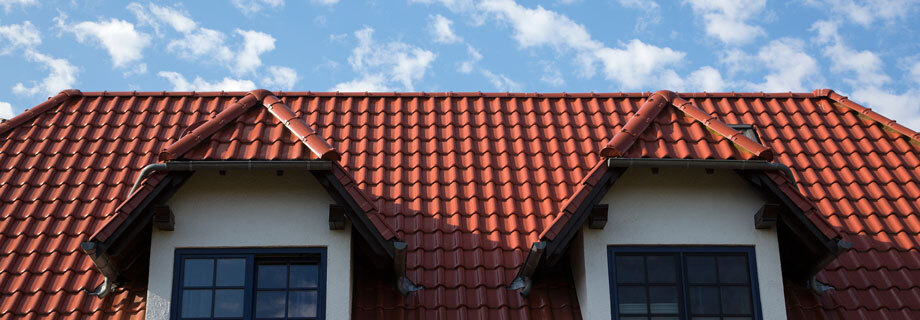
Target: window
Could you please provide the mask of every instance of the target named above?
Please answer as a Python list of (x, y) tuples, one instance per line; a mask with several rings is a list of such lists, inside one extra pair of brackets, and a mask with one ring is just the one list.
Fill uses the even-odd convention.
[(615, 319), (628, 320), (661, 320), (680, 319), (703, 320), (748, 320), (761, 319), (753, 247), (632, 247), (610, 246), (609, 251), (610, 281), (612, 312)]
[(171, 315), (173, 319), (323, 319), (325, 303), (325, 250), (316, 248), (274, 248), (270, 249), (178, 249), (176, 254)]

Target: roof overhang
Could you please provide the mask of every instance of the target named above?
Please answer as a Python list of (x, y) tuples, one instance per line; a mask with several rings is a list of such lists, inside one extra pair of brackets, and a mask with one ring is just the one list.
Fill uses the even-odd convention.
[[(560, 214), (540, 236), (540, 241), (533, 244), (526, 263), (519, 270), (515, 282), (521, 283), (533, 277), (534, 273), (552, 269), (564, 256), (572, 240), (588, 219), (593, 208), (597, 206), (607, 192), (628, 169), (637, 167), (662, 168), (726, 169), (735, 171), (768, 197), (781, 205), (777, 219), (777, 230), (784, 277), (793, 281), (808, 280), (851, 246), (849, 242), (843, 241), (838, 233), (819, 217), (816, 208), (796, 188), (791, 169), (784, 165), (760, 160), (710, 160), (688, 159), (643, 159), (609, 158), (597, 164), (564, 205)], [(515, 289), (526, 287), (520, 284), (511, 288)], [(756, 226), (752, 218), (752, 229)]]
[(201, 170), (285, 170), (301, 170), (312, 174), (339, 206), (344, 207), (345, 217), (352, 222), (352, 227), (367, 245), (361, 248), (369, 248), (366, 253), (376, 265), (389, 266), (394, 264), (395, 250), (398, 246), (395, 235), (376, 214), (376, 207), (371, 200), (358, 189), (353, 180), (340, 165), (327, 160), (279, 161), (233, 161), (206, 160), (202, 161), (172, 161), (150, 165), (142, 171), (146, 174), (138, 177), (136, 188), (92, 237), (80, 246), (106, 278), (106, 286), (142, 286), (145, 282), (149, 259), (150, 242), (156, 208), (165, 204), (194, 172)]

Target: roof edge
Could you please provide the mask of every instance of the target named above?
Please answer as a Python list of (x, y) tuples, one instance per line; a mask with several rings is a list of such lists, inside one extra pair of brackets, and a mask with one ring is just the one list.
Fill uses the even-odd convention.
[(620, 157), (626, 154), (629, 148), (633, 145), (640, 134), (647, 129), (651, 122), (676, 95), (673, 91), (661, 90), (652, 94), (642, 105), (639, 109), (613, 137), (601, 151), (601, 155), (607, 157)]
[(848, 97), (838, 94), (831, 89), (817, 89), (812, 92), (815, 97), (825, 97), (838, 103), (881, 124), (886, 127), (906, 136), (910, 139), (920, 142), (920, 133), (919, 133), (896, 122), (896, 121), (886, 117), (874, 111), (870, 108), (860, 105), (848, 99)]
[(51, 97), (47, 100), (0, 124), (0, 135), (4, 134), (16, 127), (22, 124), (55, 107), (59, 106), (68, 100), (73, 97), (82, 97), (83, 93), (79, 90), (75, 89), (68, 89), (62, 91), (53, 97)]
[[(523, 92), (337, 92), (315, 91), (274, 91), (273, 94), (280, 97), (291, 96), (332, 97), (404, 97), (453, 98), (476, 97), (503, 98), (641, 98), (651, 96), (652, 92), (579, 92), (575, 93), (559, 92), (555, 93)], [(192, 91), (94, 91), (92, 92), (83, 92), (83, 96), (103, 96), (107, 97), (124, 96), (182, 97), (186, 96), (205, 97), (241, 97), (247, 95), (251, 91), (206, 91), (202, 92)], [(816, 96), (811, 92), (697, 92), (695, 93), (677, 93), (679, 97), (688, 98), (812, 98)]]

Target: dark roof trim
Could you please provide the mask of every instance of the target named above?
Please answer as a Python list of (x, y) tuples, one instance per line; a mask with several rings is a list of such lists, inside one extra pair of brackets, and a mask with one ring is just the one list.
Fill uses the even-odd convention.
[(69, 90), (64, 90), (55, 96), (50, 98), (46, 101), (0, 124), (0, 135), (4, 134), (10, 130), (31, 120), (43, 113), (51, 109), (60, 105), (74, 97), (82, 97), (83, 95), (81, 91), (74, 89), (67, 89)]

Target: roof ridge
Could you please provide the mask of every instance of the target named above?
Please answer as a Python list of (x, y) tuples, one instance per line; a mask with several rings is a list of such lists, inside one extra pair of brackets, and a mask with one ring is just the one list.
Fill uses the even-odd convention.
[(62, 91), (56, 95), (30, 109), (28, 109), (22, 113), (0, 124), (0, 135), (4, 134), (10, 130), (22, 124), (55, 107), (59, 106), (68, 100), (73, 97), (82, 97), (83, 93), (79, 90), (75, 89), (62, 90)]
[(910, 139), (920, 142), (920, 133), (917, 132), (898, 123), (894, 120), (884, 116), (874, 111), (870, 108), (860, 105), (848, 99), (848, 97), (838, 94), (831, 89), (817, 89), (812, 92), (815, 97), (825, 97), (831, 100), (871, 119), (897, 132), (906, 136)]
[(261, 103), (263, 107), (277, 119), (320, 159), (336, 161), (340, 159), (339, 153), (321, 137), (316, 134), (303, 119), (296, 116), (289, 106), (268, 90), (262, 89), (257, 89), (251, 91), (245, 96), (212, 118), (206, 121), (178, 140), (161, 151), (158, 157), (159, 161), (168, 161), (180, 157), (207, 138), (235, 120), (251, 107)]
[[(345, 98), (352, 97), (420, 97), (443, 98), (450, 97), (454, 98), (475, 97), (506, 98), (638, 98), (651, 96), (652, 92), (576, 92), (572, 93), (564, 92), (451, 92), (351, 92), (302, 91), (276, 91), (272, 93), (279, 97), (290, 96), (333, 97), (341, 97)], [(146, 91), (95, 91), (93, 92), (83, 92), (83, 96), (102, 96), (106, 97), (123, 96), (180, 97), (184, 96), (205, 97), (230, 97), (247, 95), (249, 91)], [(811, 92), (696, 92), (694, 93), (677, 93), (680, 97), (697, 98), (811, 98), (815, 95)]]
[(659, 115), (668, 103), (716, 133), (730, 140), (733, 144), (763, 160), (772, 160), (773, 154), (771, 149), (752, 140), (740, 132), (730, 127), (716, 117), (708, 114), (674, 92), (667, 90), (661, 90), (652, 94), (648, 99), (601, 151), (601, 156), (612, 157), (623, 157), (638, 138), (640, 134), (646, 130), (654, 119)]

